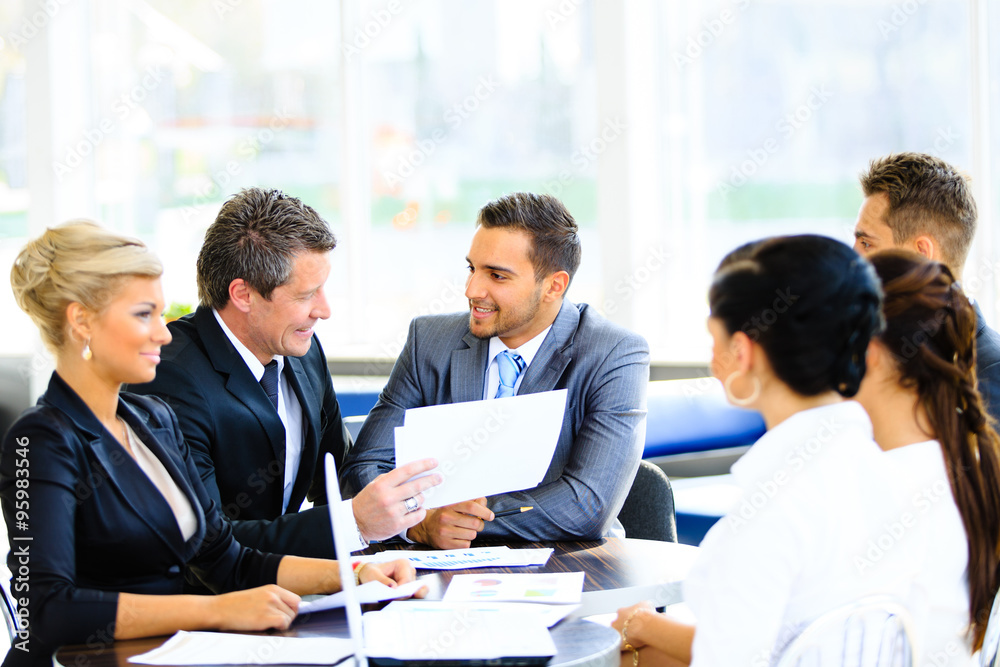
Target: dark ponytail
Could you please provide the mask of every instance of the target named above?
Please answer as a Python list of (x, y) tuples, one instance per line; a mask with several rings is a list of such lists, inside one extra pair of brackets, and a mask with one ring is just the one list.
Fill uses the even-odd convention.
[(915, 388), (935, 436), (940, 442), (945, 460), (951, 490), (962, 519), (968, 540), (968, 580), (970, 600), (969, 612), (974, 651), (980, 649), (994, 596), (997, 592), (1000, 537), (1000, 443), (976, 386), (975, 311), (946, 266), (907, 251), (891, 250), (872, 255), (871, 261), (883, 282), (887, 328), (879, 340), (894, 356), (903, 386)]
[(843, 243), (827, 237), (805, 235), (773, 238), (741, 246), (727, 256), (717, 270), (709, 295), (711, 314), (723, 322), (730, 334), (742, 331), (763, 348), (776, 375), (795, 392), (811, 397), (833, 389), (845, 397), (855, 396), (865, 372), (865, 352), (872, 335), (881, 330), (881, 292), (878, 280), (869, 264)]

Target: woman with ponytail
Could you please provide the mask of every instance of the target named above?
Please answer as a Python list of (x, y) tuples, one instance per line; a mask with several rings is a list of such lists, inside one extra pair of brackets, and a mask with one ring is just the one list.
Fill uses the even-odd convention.
[(731, 469), (743, 496), (703, 539), (698, 560), (684, 583), (684, 599), (697, 619), (696, 628), (655, 613), (647, 602), (620, 610), (614, 625), (623, 635), (622, 665), (678, 665), (745, 667), (768, 664), (801, 629), (826, 612), (870, 595), (908, 596), (912, 569), (904, 550), (890, 550), (864, 563), (867, 548), (902, 510), (893, 486), (892, 464), (874, 442), (870, 419), (853, 398), (865, 373), (865, 352), (871, 338), (882, 330), (880, 287), (871, 266), (846, 245), (822, 236), (796, 236), (769, 239), (734, 250), (719, 266), (710, 290), (708, 327), (714, 342), (711, 373), (722, 382), (729, 402), (761, 411), (768, 430)]
[(883, 283), (886, 329), (871, 342), (868, 352), (869, 369), (857, 398), (871, 415), (876, 441), (901, 470), (909, 488), (908, 509), (912, 524), (897, 546), (922, 559), (911, 604), (922, 641), (920, 664), (940, 667), (972, 664), (971, 653), (981, 647), (986, 623), (998, 585), (998, 545), (1000, 541), (1000, 443), (976, 389), (975, 310), (946, 266), (907, 251), (892, 250), (874, 254), (870, 259)]

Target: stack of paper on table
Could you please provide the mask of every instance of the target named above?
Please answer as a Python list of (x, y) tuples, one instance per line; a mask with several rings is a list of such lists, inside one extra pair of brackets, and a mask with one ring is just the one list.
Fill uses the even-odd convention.
[(383, 610), (364, 614), (363, 621), (366, 655), (371, 658), (391, 658), (399, 660), (442, 660), (459, 658), (463, 660), (490, 660), (515, 657), (550, 657), (556, 654), (556, 648), (545, 623), (536, 615), (526, 615), (518, 611), (438, 606), (420, 606), (398, 611)]
[(481, 567), (522, 567), (544, 565), (553, 552), (553, 548), (536, 548), (514, 549), (504, 546), (474, 547), (473, 548), (431, 551), (386, 551), (372, 555), (359, 557), (352, 560), (364, 562), (384, 562), (400, 559), (407, 559), (417, 569), (434, 569), (439, 570), (476, 568)]
[(129, 658), (130, 663), (154, 665), (264, 665), (277, 664), (332, 665), (353, 654), (353, 645), (350, 639), (338, 638), (299, 638), (275, 636), (262, 636), (207, 632), (193, 632), (179, 631), (159, 647), (145, 653)]
[(497, 612), (502, 611), (508, 611), (527, 616), (536, 616), (545, 626), (550, 628), (578, 609), (580, 605), (574, 604), (565, 605), (505, 602), (490, 603), (486, 602), (466, 602), (448, 603), (441, 601), (408, 600), (391, 602), (382, 610), (406, 613), (410, 612), (447, 611), (451, 612), (464, 610)]
[(440, 658), (443, 646), (447, 645), (449, 655), (460, 655), (466, 659), (492, 659), (515, 656), (552, 656), (557, 652), (547, 629), (577, 608), (582, 593), (584, 573), (455, 575), (452, 579), (442, 602), (412, 601), (394, 602), (381, 611), (365, 613), (363, 620), (368, 656), (406, 660)]
[(443, 476), (443, 484), (424, 491), (424, 507), (435, 508), (476, 498), (532, 488), (541, 482), (551, 461), (561, 429), (568, 390), (562, 389), (485, 401), (473, 401), (409, 409), (405, 411), (404, 425), (395, 429), (395, 458), (397, 466), (428, 457), (437, 458), (439, 466), (433, 471)]

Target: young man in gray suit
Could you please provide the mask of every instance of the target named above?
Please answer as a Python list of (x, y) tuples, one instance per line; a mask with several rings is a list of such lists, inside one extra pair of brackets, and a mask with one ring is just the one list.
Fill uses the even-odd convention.
[[(977, 209), (967, 178), (954, 167), (940, 159), (926, 154), (905, 152), (874, 159), (860, 178), (865, 198), (860, 209), (855, 230), (855, 249), (863, 255), (890, 248), (905, 248), (947, 265), (958, 280), (962, 279), (965, 264), (977, 225)], [(1000, 421), (1000, 334), (986, 325), (978, 304), (973, 303), (977, 317), (976, 346), (978, 387), (990, 416)]]
[[(322, 458), (329, 451), (340, 466), (349, 444), (324, 352), (312, 329), (318, 320), (331, 316), (325, 286), (336, 241), (327, 224), (312, 208), (278, 190), (249, 188), (228, 200), (207, 232), (196, 266), (201, 305), (195, 312), (167, 325), (174, 339), (164, 348), (155, 379), (151, 383), (129, 387), (129, 391), (159, 396), (173, 408), (188, 448), (210, 495), (230, 521), (240, 544), (274, 553), (333, 558), (335, 554), (325, 492)], [(379, 477), (352, 500), (344, 518), (351, 514), (358, 526), (351, 536), (354, 548), (364, 548), (366, 541), (391, 537), (422, 519), (422, 513), (409, 513), (403, 501), (438, 481), (408, 478), (434, 465), (429, 459)], [(299, 511), (306, 497), (318, 506)]]
[[(407, 539), (441, 548), (466, 548), (477, 536), (531, 540), (576, 540), (623, 534), (616, 517), (629, 491), (640, 460), (644, 442), (649, 355), (645, 339), (607, 321), (585, 304), (573, 304), (564, 298), (581, 257), (577, 223), (561, 203), (551, 196), (516, 192), (487, 204), (480, 212), (467, 260), (469, 312), (416, 318), (411, 323), (406, 344), (377, 403), (365, 422), (340, 478), (348, 491), (358, 491), (394, 466), (394, 428), (403, 424), (405, 409), (567, 388), (566, 410), (556, 450), (541, 484), (532, 489), (469, 501), (428, 511), (425, 518), (405, 533)], [(530, 505), (533, 511), (495, 519), (494, 512)], [(417, 494), (409, 506), (417, 508), (423, 497)]]

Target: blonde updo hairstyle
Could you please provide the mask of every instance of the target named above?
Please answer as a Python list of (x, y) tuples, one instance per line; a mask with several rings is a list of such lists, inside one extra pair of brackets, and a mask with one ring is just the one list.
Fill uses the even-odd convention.
[(142, 242), (102, 228), (90, 220), (73, 220), (48, 229), (39, 237), (29, 242), (15, 259), (11, 272), (11, 285), (18, 306), (29, 315), (39, 329), (44, 343), (55, 354), (64, 346), (69, 330), (66, 312), (70, 303), (77, 302), (89, 310), (98, 313), (110, 303), (121, 284), (130, 277), (158, 278), (162, 273), (162, 264)]

